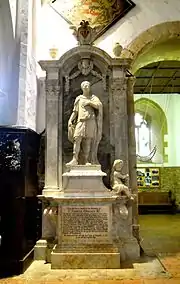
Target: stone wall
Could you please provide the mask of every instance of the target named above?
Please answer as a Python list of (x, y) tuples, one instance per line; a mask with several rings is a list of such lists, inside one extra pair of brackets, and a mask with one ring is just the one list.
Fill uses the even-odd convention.
[(160, 190), (163, 191), (167, 191), (171, 190), (176, 198), (178, 204), (180, 201), (180, 167), (164, 167), (160, 168)]
[(180, 167), (161, 167), (159, 168), (160, 182), (160, 186), (157, 188), (150, 188), (152, 189), (144, 188), (138, 189), (140, 193), (140, 191), (151, 191), (156, 192), (163, 191), (167, 192), (171, 190), (173, 195), (176, 199), (176, 203), (179, 204), (180, 204)]

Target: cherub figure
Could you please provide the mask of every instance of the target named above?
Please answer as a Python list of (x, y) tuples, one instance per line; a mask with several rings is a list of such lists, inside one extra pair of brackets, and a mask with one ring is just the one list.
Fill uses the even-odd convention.
[(129, 199), (133, 199), (133, 198), (130, 191), (128, 187), (129, 175), (127, 174), (122, 174), (123, 161), (119, 159), (118, 159), (114, 161), (111, 174), (111, 185), (113, 192), (114, 192), (118, 195), (124, 195), (128, 197)]

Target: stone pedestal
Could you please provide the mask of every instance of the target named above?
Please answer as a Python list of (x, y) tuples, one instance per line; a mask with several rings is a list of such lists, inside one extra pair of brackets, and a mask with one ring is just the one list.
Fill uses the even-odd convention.
[(54, 247), (51, 254), (51, 262), (52, 268), (59, 268), (63, 269), (76, 268), (120, 268), (120, 255), (118, 246), (113, 243), (112, 228), (112, 205), (115, 200), (112, 196), (111, 192), (104, 186), (102, 179), (106, 174), (101, 171), (101, 166), (97, 165), (83, 166), (79, 165), (68, 168), (68, 172), (64, 173), (63, 176), (64, 191), (60, 196), (55, 198), (56, 202), (58, 205), (58, 222), (57, 226), (59, 229), (57, 235), (58, 242)]
[(39, 260), (45, 260), (46, 258), (47, 242), (46, 240), (38, 240), (34, 248), (34, 259)]
[[(44, 218), (46, 217), (44, 224), (44, 238), (51, 239), (47, 244), (45, 260), (51, 263), (52, 269), (68, 269), (105, 268), (120, 268), (121, 260), (139, 257), (139, 247), (137, 241), (132, 235), (131, 210), (130, 212), (131, 204), (128, 205), (127, 197), (118, 197), (104, 186), (102, 179), (106, 174), (101, 171), (100, 165), (95, 165), (91, 166), (72, 166), (69, 171), (63, 174), (64, 190), (59, 192), (59, 194), (53, 197), (42, 197), (45, 201), (50, 203), (44, 211)], [(36, 244), (35, 251), (36, 259), (43, 259), (45, 250), (45, 243), (43, 240)], [(56, 228), (55, 232), (52, 228)]]
[(68, 172), (64, 173), (63, 176), (63, 184), (65, 196), (68, 193), (76, 193), (78, 197), (79, 196), (88, 196), (101, 195), (108, 192), (107, 188), (104, 185), (102, 179), (102, 178), (107, 175), (105, 173), (101, 171), (101, 166), (99, 165), (88, 165), (90, 166), (83, 165), (79, 165), (75, 166), (67, 167), (68, 171)]

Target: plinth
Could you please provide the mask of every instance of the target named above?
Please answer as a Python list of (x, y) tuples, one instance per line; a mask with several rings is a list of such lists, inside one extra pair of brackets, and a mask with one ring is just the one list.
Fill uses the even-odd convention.
[(120, 255), (118, 247), (113, 243), (112, 232), (112, 206), (113, 200), (111, 192), (103, 185), (102, 178), (106, 174), (101, 171), (100, 165), (93, 166), (73, 166), (63, 175), (64, 181), (64, 190), (63, 195), (55, 198), (58, 205), (58, 244), (55, 245), (51, 254), (51, 260), (52, 268), (70, 269), (71, 268), (120, 268)]
[(104, 185), (102, 179), (107, 174), (103, 172), (102, 173), (101, 166), (99, 165), (88, 165), (90, 166), (82, 165), (77, 165), (79, 166), (75, 166), (67, 167), (67, 172), (63, 174), (63, 186), (65, 195), (68, 193), (77, 193), (78, 196), (84, 196), (84, 195), (92, 197), (94, 194), (103, 195), (108, 192), (108, 190)]
[(126, 260), (139, 258), (140, 249), (137, 241), (132, 234), (132, 222), (130, 213), (131, 207), (127, 208), (127, 196), (118, 197), (104, 186), (102, 179), (106, 174), (102, 172), (99, 165), (91, 166), (74, 166), (70, 168), (63, 175), (63, 190), (55, 193), (51, 196), (44, 191), (41, 197), (43, 204), (48, 204), (43, 215), (43, 233), (42, 240), (38, 241), (35, 247), (35, 259), (43, 259), (51, 263), (52, 269), (81, 269), (96, 268), (107, 269), (120, 268), (120, 262)]

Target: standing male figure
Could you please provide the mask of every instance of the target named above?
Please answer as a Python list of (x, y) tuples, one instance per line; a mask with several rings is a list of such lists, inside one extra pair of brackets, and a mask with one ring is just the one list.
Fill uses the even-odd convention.
[(74, 105), (73, 111), (69, 119), (68, 124), (68, 135), (69, 139), (73, 144), (73, 159), (66, 165), (75, 165), (79, 164), (83, 159), (83, 164), (98, 164), (97, 158), (97, 154), (98, 146), (102, 136), (102, 117), (103, 115), (102, 104), (99, 99), (99, 98), (91, 94), (90, 85), (89, 81), (84, 81), (81, 83), (81, 87), (83, 94), (78, 96), (75, 100)]

